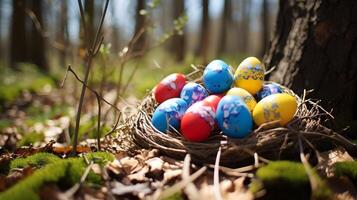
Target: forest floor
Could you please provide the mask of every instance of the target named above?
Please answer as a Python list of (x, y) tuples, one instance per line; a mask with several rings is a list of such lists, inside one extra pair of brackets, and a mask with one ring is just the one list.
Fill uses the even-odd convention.
[[(163, 154), (158, 149), (142, 149), (135, 147), (131, 140), (130, 133), (116, 132), (105, 136), (114, 120), (108, 117), (108, 122), (103, 123), (101, 135), (102, 150), (97, 149), (96, 138), (96, 100), (94, 96), (88, 94), (85, 105), (80, 128), (80, 144), (77, 149), (78, 156), (71, 156), (71, 133), (73, 129), (76, 98), (72, 94), (77, 94), (70, 85), (76, 82), (67, 82), (63, 88), (57, 88), (57, 83), (46, 77), (33, 72), (21, 72), (27, 76), (13, 75), (4, 75), (0, 90), (1, 111), (0, 124), (0, 200), (5, 199), (208, 199), (309, 199), (311, 195), (316, 199), (357, 199), (357, 161), (342, 148), (334, 148), (321, 153), (321, 157), (326, 160), (317, 164), (314, 169), (319, 175), (319, 189), (314, 188), (310, 182), (309, 177), (300, 161), (272, 161), (268, 163), (257, 163), (252, 156), (252, 164), (247, 166), (231, 168), (221, 166), (215, 171), (215, 165), (199, 165), (192, 162), (190, 155), (186, 155), (185, 159), (178, 160)], [(132, 95), (127, 95), (119, 106), (128, 115), (134, 112), (140, 100)], [(114, 98), (109, 91), (105, 98)], [(20, 81), (16, 77), (29, 77)], [(36, 74), (30, 78), (29, 74)], [(12, 87), (4, 82), (11, 83)]]

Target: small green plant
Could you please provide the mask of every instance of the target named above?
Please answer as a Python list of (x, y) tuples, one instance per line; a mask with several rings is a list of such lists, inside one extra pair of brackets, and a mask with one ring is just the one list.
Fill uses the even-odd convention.
[(32, 133), (27, 133), (17, 142), (17, 146), (19, 147), (23, 146), (27, 146), (36, 143), (34, 142), (39, 142), (44, 140), (44, 134), (42, 133), (30, 132)]
[(357, 161), (347, 161), (345, 162), (338, 162), (333, 165), (334, 170), (335, 174), (335, 176), (339, 177), (341, 176), (345, 176), (349, 178), (355, 182), (357, 181)]

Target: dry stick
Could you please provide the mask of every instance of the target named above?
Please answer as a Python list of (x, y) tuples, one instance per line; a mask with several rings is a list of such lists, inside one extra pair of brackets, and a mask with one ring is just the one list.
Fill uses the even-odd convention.
[(63, 197), (61, 194), (60, 199), (70, 199), (78, 190), (83, 184), (91, 169), (94, 163), (93, 162), (92, 160), (85, 170), (79, 182), (74, 185), (63, 194)]
[[(71, 72), (79, 82), (83, 84), (86, 88), (96, 96), (98, 104), (98, 113), (99, 123), (100, 123), (101, 110), (100, 105), (100, 100), (104, 101), (104, 102), (116, 110), (119, 114), (116, 122), (114, 126), (111, 131), (109, 131), (106, 135), (110, 134), (114, 132), (119, 122), (121, 115), (120, 109), (118, 108), (114, 105), (109, 102), (105, 99), (96, 91), (84, 83), (73, 70), (69, 65), (66, 71), (66, 73), (64, 78), (61, 84), (61, 88), (63, 86), (68, 74), (68, 72)], [(99, 129), (98, 127), (98, 131), (99, 133)], [(99, 124), (97, 125), (99, 126)]]
[(302, 163), (309, 178), (310, 183), (312, 192), (316, 191), (318, 187), (318, 181), (317, 181), (315, 176), (314, 175), (311, 167), (307, 160), (303, 151), (303, 148), (301, 138), (301, 134), (298, 135), (298, 139), (300, 154), (300, 159)]
[[(103, 11), (100, 23), (93, 43), (91, 48), (87, 48), (90, 46), (87, 46), (86, 66), (85, 77), (82, 86), (82, 88), (76, 118), (76, 123), (74, 135), (72, 154), (76, 154), (78, 139), (78, 134), (80, 122), (81, 115), (84, 99), (86, 88), (87, 83), (88, 81), (90, 69), (92, 64), (92, 60), (96, 53), (97, 53), (97, 48), (96, 51), (92, 51), (97, 47), (98, 47), (98, 43), (99, 35), (101, 31), (106, 13), (108, 8), (109, 0), (106, 0), (104, 11)], [(83, 6), (81, 0), (78, 0), (81, 16), (84, 28), (86, 28), (85, 25), (84, 11)], [(85, 31), (85, 40), (86, 42), (88, 38), (88, 36)], [(101, 42), (103, 41), (101, 37)]]
[(177, 183), (171, 187), (167, 189), (162, 192), (158, 199), (164, 199), (174, 194), (182, 189), (189, 183), (194, 181), (195, 180), (205, 172), (207, 168), (208, 167), (204, 166), (194, 173), (187, 179), (181, 181)]
[(216, 200), (222, 200), (222, 197), (220, 192), (219, 177), (219, 165), (221, 153), (221, 147), (218, 148), (220, 149), (218, 149), (215, 163), (214, 174), (214, 193)]
[[(184, 159), (183, 167), (182, 172), (182, 180), (185, 180), (189, 178), (190, 174), (191, 158), (190, 154), (186, 154), (186, 155)], [(197, 189), (194, 184), (190, 182), (191, 183), (188, 183), (184, 190), (189, 199), (196, 200), (200, 199), (199, 198)]]

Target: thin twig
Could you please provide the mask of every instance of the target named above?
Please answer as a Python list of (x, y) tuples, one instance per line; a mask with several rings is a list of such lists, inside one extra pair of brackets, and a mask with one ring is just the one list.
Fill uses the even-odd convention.
[(219, 150), (218, 148), (216, 159), (214, 171), (214, 193), (216, 200), (222, 200), (222, 196), (220, 192), (219, 177), (219, 165), (221, 153), (221, 147), (219, 147)]

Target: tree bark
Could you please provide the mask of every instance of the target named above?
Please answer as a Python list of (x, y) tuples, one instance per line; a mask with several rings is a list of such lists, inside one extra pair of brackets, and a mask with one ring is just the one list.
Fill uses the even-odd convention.
[[(177, 34), (174, 35), (171, 40), (171, 49), (174, 53), (175, 51), (175, 56), (177, 61), (183, 61), (185, 54), (185, 31), (183, 30), (182, 29), (183, 33), (181, 35)], [(184, 0), (174, 0), (174, 3), (172, 4), (173, 8), (172, 7), (173, 13), (173, 20), (174, 20), (178, 18), (184, 14)]]
[(348, 121), (346, 120), (356, 119), (357, 101), (356, 93), (357, 85), (357, 14), (357, 1), (351, 0), (336, 0), (332, 1), (322, 0), (301, 1), (289, 0), (280, 0), (280, 4), (275, 35), (269, 49), (264, 58), (264, 62), (268, 68), (275, 66), (275, 71), (270, 75), (270, 80), (276, 81), (291, 88), (298, 94), (302, 94), (304, 89), (314, 89), (314, 92), (308, 97), (321, 99), (322, 103), (325, 107), (334, 109), (333, 113), (339, 120)]
[(251, 11), (251, 1), (249, 0), (242, 0), (241, 3), (241, 11), (240, 30), (240, 37), (239, 35), (240, 41), (239, 50), (244, 53), (246, 53), (248, 50), (249, 41), (250, 29), (250, 23), (251, 19), (250, 15)]
[(10, 41), (10, 66), (15, 69), (17, 69), (17, 64), (20, 62), (25, 62), (27, 58), (26, 51), (26, 44), (27, 36), (26, 38), (25, 19), (25, 0), (13, 0), (12, 5), (13, 9), (12, 16), (11, 28)]
[(263, 0), (262, 3), (262, 15), (261, 13), (262, 21), (261, 19), (262, 25), (262, 29), (261, 34), (262, 32), (261, 39), (261, 45), (262, 43), (261, 49), (260, 56), (263, 56), (268, 47), (270, 36), (270, 31), (269, 26), (270, 28), (269, 16), (270, 18), (269, 11), (269, 7), (268, 0)]
[[(46, 59), (45, 50), (45, 40), (42, 32), (40, 31), (46, 30), (42, 27), (44, 27), (43, 20), (43, 15), (42, 11), (43, 7), (43, 1), (32, 0), (31, 2), (30, 9), (34, 14), (36, 16), (37, 22), (31, 22), (31, 35), (30, 46), (31, 50), (29, 50), (29, 62), (35, 64), (41, 71), (46, 72), (48, 71), (48, 67)], [(39, 24), (42, 29), (43, 30), (39, 30), (36, 26), (35, 23), (39, 23)]]
[(135, 52), (136, 51), (141, 51), (146, 48), (147, 42), (145, 31), (143, 34), (142, 32), (145, 26), (145, 20), (146, 22), (145, 15), (140, 14), (140, 11), (144, 9), (145, 9), (146, 5), (144, 4), (146, 4), (145, 0), (137, 0), (136, 11), (136, 21), (135, 28), (134, 37), (140, 34), (140, 38), (139, 36), (138, 39), (135, 43), (133, 48)]
[(227, 36), (227, 30), (229, 27), (231, 22), (232, 14), (232, 1), (230, 0), (225, 0), (224, 2), (224, 6), (222, 14), (222, 25), (220, 32), (220, 40), (218, 50), (219, 54), (224, 54), (226, 50)]
[(207, 64), (208, 60), (208, 53), (209, 43), (210, 33), (209, 28), (210, 30), (210, 25), (209, 20), (210, 22), (209, 15), (209, 0), (202, 0), (202, 8), (203, 6), (202, 13), (201, 25), (200, 36), (200, 40), (198, 50), (195, 54), (199, 56), (203, 59), (203, 63), (206, 64)]
[(63, 45), (63, 49), (60, 49), (59, 52), (59, 62), (62, 67), (66, 67), (66, 62), (68, 51), (67, 53), (68, 45), (68, 38), (69, 36), (67, 24), (68, 20), (68, 8), (67, 1), (61, 1), (61, 4), (59, 16), (59, 29), (57, 35), (58, 41)]

